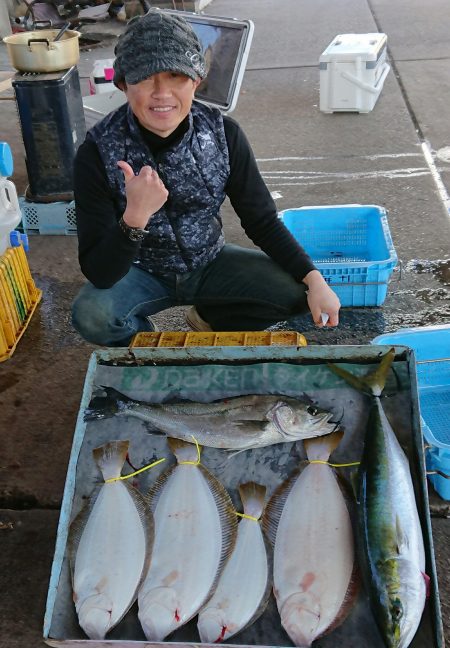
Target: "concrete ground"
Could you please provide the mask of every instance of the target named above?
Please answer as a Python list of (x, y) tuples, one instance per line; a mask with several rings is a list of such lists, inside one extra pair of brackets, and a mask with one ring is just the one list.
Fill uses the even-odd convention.
[[(444, 0), (342, 0), (338, 3), (331, 0), (214, 0), (205, 8), (207, 13), (254, 20), (255, 34), (238, 104), (233, 116), (242, 124), (253, 147), (262, 172), (271, 191), (278, 192), (277, 208), (353, 203), (383, 205), (388, 211), (391, 232), (404, 272), (395, 272), (383, 307), (343, 310), (340, 325), (336, 330), (316, 330), (308, 317), (282, 325), (303, 332), (310, 344), (344, 344), (367, 343), (376, 335), (402, 327), (450, 322), (450, 227), (447, 192), (450, 188), (450, 78), (448, 73), (450, 5)], [(75, 236), (35, 236), (30, 241), (29, 264), (36, 282), (44, 296), (13, 356), (0, 367), (1, 440), (0, 445), (0, 647), (17, 648), (40, 646), (47, 588), (67, 465), (88, 360), (93, 348), (74, 333), (69, 322), (70, 303), (83, 281), (77, 262), (77, 242)], [(338, 33), (385, 32), (388, 36), (390, 71), (375, 109), (368, 114), (324, 114), (319, 111), (319, 55)], [(450, 535), (449, 506), (430, 490), (430, 505), (446, 638), (450, 643)], [(12, 178), (21, 196), (27, 183), (22, 139), (14, 101), (0, 101), (0, 141), (7, 141), (14, 151), (15, 171)], [(87, 79), (95, 59), (111, 57), (116, 35), (124, 27), (115, 20), (82, 29), (106, 34), (104, 45), (81, 53), (79, 65), (83, 94), (87, 94)], [(160, 313), (156, 321), (161, 330), (187, 330), (181, 308)], [(229, 205), (225, 206), (224, 217), (228, 240), (250, 246)], [(4, 45), (0, 45), (0, 72), (12, 72)]]

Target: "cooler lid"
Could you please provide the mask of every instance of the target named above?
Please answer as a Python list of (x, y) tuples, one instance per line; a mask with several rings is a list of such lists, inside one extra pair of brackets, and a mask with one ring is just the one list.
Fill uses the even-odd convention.
[(173, 10), (165, 10), (165, 13), (179, 15), (183, 17), (191, 26), (201, 42), (207, 65), (208, 75), (199, 86), (195, 94), (195, 99), (208, 105), (216, 107), (225, 112), (229, 113), (235, 108), (237, 101), (253, 36), (254, 25), (251, 20), (240, 20), (232, 18), (213, 16)]
[(339, 60), (342, 61), (352, 60), (356, 57), (360, 57), (366, 61), (374, 61), (378, 60), (387, 44), (387, 35), (383, 33), (369, 33), (365, 34), (338, 34), (320, 56), (320, 62), (326, 62)]

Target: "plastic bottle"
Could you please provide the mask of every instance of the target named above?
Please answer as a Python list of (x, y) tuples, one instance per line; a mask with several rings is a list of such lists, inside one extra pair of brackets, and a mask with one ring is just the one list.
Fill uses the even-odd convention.
[(114, 58), (109, 59), (104, 59), (96, 60), (89, 80), (90, 95), (109, 92), (116, 89), (113, 82), (114, 72), (113, 66)]
[(20, 222), (22, 217), (16, 190), (14, 183), (7, 178), (13, 174), (13, 162), (12, 153), (9, 145), (4, 142), (0, 142), (0, 257), (10, 245), (10, 232), (15, 229)]

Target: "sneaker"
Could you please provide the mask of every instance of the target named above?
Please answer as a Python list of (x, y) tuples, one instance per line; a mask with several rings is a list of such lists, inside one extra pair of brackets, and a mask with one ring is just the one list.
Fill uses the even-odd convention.
[(204, 320), (200, 316), (194, 305), (187, 310), (185, 314), (185, 318), (186, 322), (190, 328), (194, 331), (205, 332), (212, 332), (213, 330), (209, 324)]

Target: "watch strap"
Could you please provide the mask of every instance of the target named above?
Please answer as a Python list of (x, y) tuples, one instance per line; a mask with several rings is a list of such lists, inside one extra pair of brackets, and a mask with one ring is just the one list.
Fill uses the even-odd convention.
[(122, 216), (119, 221), (119, 227), (128, 238), (133, 241), (142, 241), (147, 234), (147, 230), (140, 228), (129, 226), (124, 220)]

